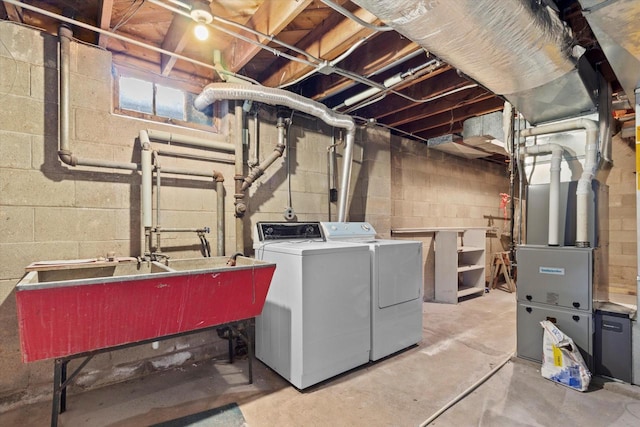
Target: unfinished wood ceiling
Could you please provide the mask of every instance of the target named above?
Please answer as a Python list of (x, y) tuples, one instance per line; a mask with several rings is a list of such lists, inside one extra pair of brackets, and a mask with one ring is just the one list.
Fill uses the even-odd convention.
[[(215, 51), (219, 51), (225, 69), (270, 87), (283, 87), (323, 103), (336, 110), (379, 123), (424, 141), (437, 136), (460, 133), (467, 118), (501, 110), (504, 101), (474, 83), (446, 64), (431, 57), (422, 49), (394, 31), (380, 31), (373, 27), (383, 25), (376, 17), (347, 0), (332, 0), (330, 4), (320, 0), (223, 0), (203, 1), (214, 17), (208, 41), (197, 41), (193, 35), (194, 20), (188, 17), (192, 0), (24, 0), (21, 7), (7, 1), (0, 2), (0, 17), (39, 27), (55, 35), (60, 22), (54, 16), (43, 15), (42, 10), (69, 17), (90, 27), (73, 26), (75, 37), (85, 42), (98, 45), (112, 51), (116, 63), (127, 64), (166, 76), (192, 79), (200, 85), (222, 79), (212, 68)], [(139, 41), (158, 49), (154, 50), (130, 41)], [(574, 8), (574, 2), (564, 2), (566, 8)], [(110, 32), (100, 34), (92, 26)], [(342, 8), (352, 15), (348, 17), (337, 8)], [(177, 57), (162, 52), (174, 52), (182, 57)], [(114, 38), (111, 34), (122, 35), (124, 39)]]

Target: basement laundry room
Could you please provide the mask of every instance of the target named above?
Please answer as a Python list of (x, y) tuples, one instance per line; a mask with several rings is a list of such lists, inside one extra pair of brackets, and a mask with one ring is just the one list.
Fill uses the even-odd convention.
[(640, 140), (640, 2), (631, 0), (116, 0), (0, 0), (0, 425), (5, 426), (552, 426), (634, 426), (640, 423), (640, 332), (637, 319), (639, 281), (637, 147)]

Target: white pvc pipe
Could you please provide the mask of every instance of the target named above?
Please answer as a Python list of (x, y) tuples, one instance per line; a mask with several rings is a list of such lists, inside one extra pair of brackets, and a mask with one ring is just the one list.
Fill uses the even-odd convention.
[(194, 104), (197, 109), (202, 110), (217, 100), (250, 100), (267, 104), (285, 106), (308, 114), (321, 119), (328, 125), (346, 129), (346, 139), (342, 177), (342, 185), (340, 191), (338, 221), (345, 222), (348, 210), (348, 197), (351, 174), (353, 151), (355, 143), (355, 123), (352, 117), (344, 114), (340, 114), (330, 110), (325, 105), (285, 90), (260, 86), (252, 86), (224, 83), (212, 83), (205, 87), (202, 93), (195, 99)]
[(545, 144), (543, 145), (530, 146), (525, 148), (525, 154), (529, 155), (546, 154), (551, 153), (550, 184), (549, 197), (548, 246), (559, 246), (559, 230), (560, 208), (560, 178), (562, 154), (564, 150), (559, 144)]
[(522, 138), (533, 136), (563, 132), (582, 129), (586, 131), (585, 161), (582, 174), (578, 181), (576, 193), (577, 200), (576, 219), (576, 240), (575, 245), (578, 247), (589, 247), (590, 243), (588, 239), (588, 200), (591, 190), (591, 183), (597, 170), (597, 145), (598, 125), (595, 121), (584, 118), (578, 118), (570, 120), (526, 129), (522, 130), (520, 134)]

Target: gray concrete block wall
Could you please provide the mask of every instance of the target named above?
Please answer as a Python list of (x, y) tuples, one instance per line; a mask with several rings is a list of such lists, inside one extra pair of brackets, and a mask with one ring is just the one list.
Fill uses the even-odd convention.
[[(142, 249), (140, 222), (140, 176), (137, 172), (81, 167), (74, 168), (61, 164), (57, 157), (57, 41), (55, 37), (4, 21), (0, 21), (0, 94), (3, 106), (0, 121), (0, 328), (0, 366), (5, 367), (0, 374), (0, 411), (33, 400), (50, 398), (52, 363), (48, 361), (25, 364), (21, 362), (17, 324), (14, 287), (29, 263), (42, 260), (95, 258), (113, 251), (119, 256), (138, 256)], [(111, 57), (108, 52), (88, 46), (71, 43), (71, 150), (79, 157), (138, 163), (140, 156), (136, 139), (140, 130), (149, 128), (207, 138), (208, 133), (119, 116), (112, 113), (112, 90)], [(214, 249), (216, 245), (216, 194), (213, 180), (164, 175), (162, 191), (163, 226), (175, 227), (210, 226), (213, 232), (208, 237)], [(156, 351), (148, 346), (131, 350), (131, 357), (105, 355), (91, 362), (86, 369), (97, 379), (87, 385), (121, 380), (139, 374), (133, 367), (141, 361), (164, 360), (176, 352), (175, 345), (167, 344)], [(163, 158), (163, 164), (208, 171), (219, 170), (225, 175), (225, 215), (231, 219), (233, 210), (233, 165)], [(214, 333), (207, 332), (181, 339), (194, 360), (226, 353), (226, 343), (221, 344)], [(200, 256), (197, 236), (167, 236), (163, 241), (172, 257)], [(235, 249), (233, 221), (227, 221), (227, 254)], [(202, 150), (187, 148), (182, 151), (203, 154)], [(164, 144), (154, 142), (154, 148)], [(218, 157), (229, 158), (221, 152)]]
[(636, 279), (637, 275), (637, 242), (636, 195), (635, 174), (636, 170), (635, 157), (635, 148), (617, 135), (612, 140), (613, 169), (611, 169), (605, 182), (609, 187), (609, 287), (610, 294), (631, 295), (636, 295), (637, 289)]

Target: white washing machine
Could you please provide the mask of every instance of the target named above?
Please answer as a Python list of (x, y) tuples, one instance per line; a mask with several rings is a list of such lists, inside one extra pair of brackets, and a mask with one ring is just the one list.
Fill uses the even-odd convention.
[(256, 357), (298, 388), (302, 389), (369, 362), (370, 338), (370, 258), (368, 246), (325, 241), (319, 222), (305, 223), (269, 223), (259, 222), (257, 226), (257, 234), (254, 246), (256, 259), (275, 262), (276, 268), (267, 296), (262, 314), (256, 318)]
[(370, 360), (375, 361), (420, 342), (422, 337), (423, 276), (422, 267), (422, 243), (417, 241), (381, 239), (376, 239), (376, 231), (369, 223), (363, 222), (342, 223), (338, 222), (321, 222), (327, 241), (336, 241), (347, 242), (358, 245), (365, 244), (370, 248), (371, 290), (371, 349)]

